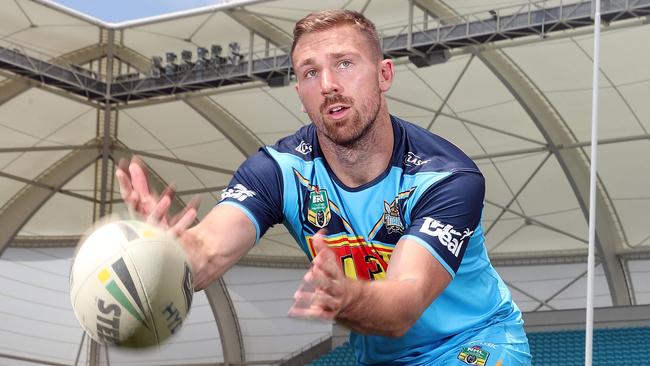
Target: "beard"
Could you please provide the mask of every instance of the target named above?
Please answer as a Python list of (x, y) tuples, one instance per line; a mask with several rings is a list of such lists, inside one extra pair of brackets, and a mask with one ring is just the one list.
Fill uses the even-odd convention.
[[(359, 109), (354, 108), (355, 104), (355, 99), (341, 95), (327, 96), (320, 107), (318, 115), (313, 115), (309, 113), (311, 119), (315, 124), (318, 130), (328, 139), (339, 146), (347, 148), (353, 148), (367, 137), (375, 124), (380, 108), (380, 103), (381, 99), (379, 90), (377, 87), (376, 94), (370, 97), (359, 105)], [(330, 106), (337, 103), (342, 103), (350, 106), (350, 113), (346, 118), (339, 120), (328, 120), (328, 115), (327, 111)]]

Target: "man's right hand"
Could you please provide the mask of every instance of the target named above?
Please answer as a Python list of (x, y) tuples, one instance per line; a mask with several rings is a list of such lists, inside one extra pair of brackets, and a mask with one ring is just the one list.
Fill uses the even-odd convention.
[(116, 176), (119, 183), (121, 195), (125, 203), (133, 214), (138, 216), (148, 223), (162, 227), (175, 236), (181, 236), (189, 227), (193, 222), (197, 216), (197, 200), (192, 200), (183, 211), (171, 218), (168, 212), (171, 205), (174, 194), (174, 190), (168, 186), (159, 197), (151, 192), (143, 162), (137, 157), (133, 157), (130, 162), (126, 160), (121, 160), (116, 171)]

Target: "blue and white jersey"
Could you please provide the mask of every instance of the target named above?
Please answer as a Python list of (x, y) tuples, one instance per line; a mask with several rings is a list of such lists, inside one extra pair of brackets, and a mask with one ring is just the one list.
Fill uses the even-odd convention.
[[(322, 227), (327, 229), (325, 240), (340, 259), (342, 269), (348, 277), (360, 280), (380, 280), (385, 278), (393, 249), (401, 238), (408, 238), (423, 246), (451, 274), (452, 282), (425, 311), (416, 323), (403, 337), (393, 338), (352, 334), (350, 340), (355, 349), (359, 364), (419, 364), (436, 358), (443, 345), (464, 341), (469, 336), (497, 323), (521, 324), (521, 313), (513, 302), (509, 291), (489, 262), (480, 221), (485, 191), (484, 178), (475, 164), (457, 147), (435, 134), (395, 117), (391, 117), (395, 143), (390, 164), (382, 174), (372, 181), (359, 187), (347, 187), (334, 175), (320, 151), (314, 124), (305, 126), (291, 136), (282, 139), (274, 146), (264, 148), (244, 162), (223, 194), (221, 204), (233, 205), (242, 209), (255, 225), (258, 239), (274, 224), (282, 222), (310, 259), (314, 256), (312, 238)], [(493, 339), (494, 343), (508, 340)]]

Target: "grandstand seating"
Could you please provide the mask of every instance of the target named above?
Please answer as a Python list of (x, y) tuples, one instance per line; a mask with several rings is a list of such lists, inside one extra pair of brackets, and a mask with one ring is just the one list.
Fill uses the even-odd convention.
[[(598, 329), (594, 331), (593, 354), (593, 366), (614, 366), (626, 364), (635, 364), (646, 357), (644, 350), (650, 341), (650, 328), (618, 328), (614, 329)], [(579, 366), (584, 365), (585, 332), (581, 331), (560, 331), (528, 333), (529, 342), (533, 359), (532, 366)], [(315, 366), (342, 366), (355, 365), (355, 359), (351, 345), (347, 342), (309, 364)]]

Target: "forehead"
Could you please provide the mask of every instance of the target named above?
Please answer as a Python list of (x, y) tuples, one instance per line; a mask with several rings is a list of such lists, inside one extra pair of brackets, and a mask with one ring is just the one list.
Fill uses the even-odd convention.
[(355, 27), (347, 25), (343, 25), (322, 31), (306, 33), (299, 40), (293, 52), (293, 59), (294, 65), (299, 65), (301, 61), (310, 58), (327, 57), (333, 54), (339, 54), (349, 52), (355, 52), (370, 56), (371, 50), (367, 37), (359, 30)]

